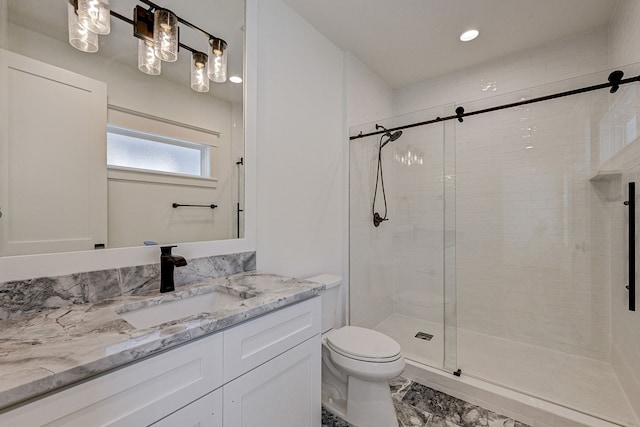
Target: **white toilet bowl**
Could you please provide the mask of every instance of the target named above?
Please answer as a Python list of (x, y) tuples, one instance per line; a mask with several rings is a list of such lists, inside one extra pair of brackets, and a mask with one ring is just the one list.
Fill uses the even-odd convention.
[(393, 427), (398, 425), (389, 387), (388, 380), (401, 374), (405, 367), (405, 363), (399, 344), (388, 336), (373, 330), (352, 326), (348, 326), (335, 330), (331, 330), (323, 335), (322, 361), (323, 365), (322, 374), (323, 379), (322, 402), (325, 407), (356, 427)]

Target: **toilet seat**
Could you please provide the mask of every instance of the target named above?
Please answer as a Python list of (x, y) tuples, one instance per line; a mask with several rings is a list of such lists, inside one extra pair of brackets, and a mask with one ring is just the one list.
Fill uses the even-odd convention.
[(361, 361), (379, 363), (392, 362), (398, 360), (401, 356), (401, 347), (396, 341), (385, 335), (373, 330), (352, 326), (347, 326), (334, 331), (327, 335), (326, 340), (327, 346), (335, 352), (345, 357)]

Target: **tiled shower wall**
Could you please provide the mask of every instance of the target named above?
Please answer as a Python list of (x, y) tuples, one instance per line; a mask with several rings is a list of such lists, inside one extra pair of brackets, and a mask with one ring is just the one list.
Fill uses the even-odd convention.
[[(605, 215), (604, 206), (590, 180), (591, 162), (599, 152), (601, 121), (608, 106), (608, 93), (601, 91), (502, 111), (465, 119), (464, 123), (456, 125), (456, 248), (458, 315), (458, 326), (463, 329), (600, 360), (607, 360), (609, 347), (609, 296), (606, 228), (597, 226)], [(532, 98), (559, 89), (546, 88), (518, 93), (515, 98)], [(473, 111), (484, 107), (485, 102), (464, 105)], [(490, 103), (500, 104), (514, 99), (510, 96), (497, 98)], [(573, 87), (584, 86), (579, 82), (574, 82)]]

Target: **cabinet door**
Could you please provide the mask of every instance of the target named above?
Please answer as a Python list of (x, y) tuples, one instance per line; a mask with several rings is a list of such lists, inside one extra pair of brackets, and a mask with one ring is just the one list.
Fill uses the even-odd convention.
[(0, 218), (0, 256), (74, 251), (94, 249), (94, 244), (107, 244), (106, 117), (106, 84), (66, 70), (0, 49), (0, 155), (0, 208), (3, 214)]
[(224, 331), (224, 354), (225, 360), (224, 379), (226, 383), (284, 352), (315, 335), (320, 334), (321, 326), (321, 297), (316, 297), (263, 316), (258, 320), (246, 322)]
[(161, 420), (151, 425), (155, 427), (222, 427), (222, 388), (214, 391)]
[[(222, 386), (222, 334), (215, 334), (141, 361), (40, 399), (10, 411), (0, 414), (0, 427), (95, 427), (138, 427), (147, 426), (188, 405), (210, 392)], [(192, 427), (188, 424), (174, 424), (175, 427)]]
[(321, 352), (320, 335), (317, 335), (224, 386), (223, 392), (224, 398), (223, 410), (224, 426), (231, 427), (319, 427), (321, 418), (321, 370), (320, 356)]

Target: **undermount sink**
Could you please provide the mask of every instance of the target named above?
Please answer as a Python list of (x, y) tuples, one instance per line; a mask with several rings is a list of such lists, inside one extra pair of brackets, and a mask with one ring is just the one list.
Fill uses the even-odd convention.
[(146, 328), (156, 326), (168, 322), (192, 316), (197, 314), (209, 312), (238, 302), (247, 299), (241, 296), (235, 295), (216, 289), (209, 292), (177, 299), (167, 301), (163, 301), (161, 297), (154, 299), (161, 301), (156, 304), (129, 310), (124, 306), (117, 308), (116, 311), (120, 317), (136, 328)]

